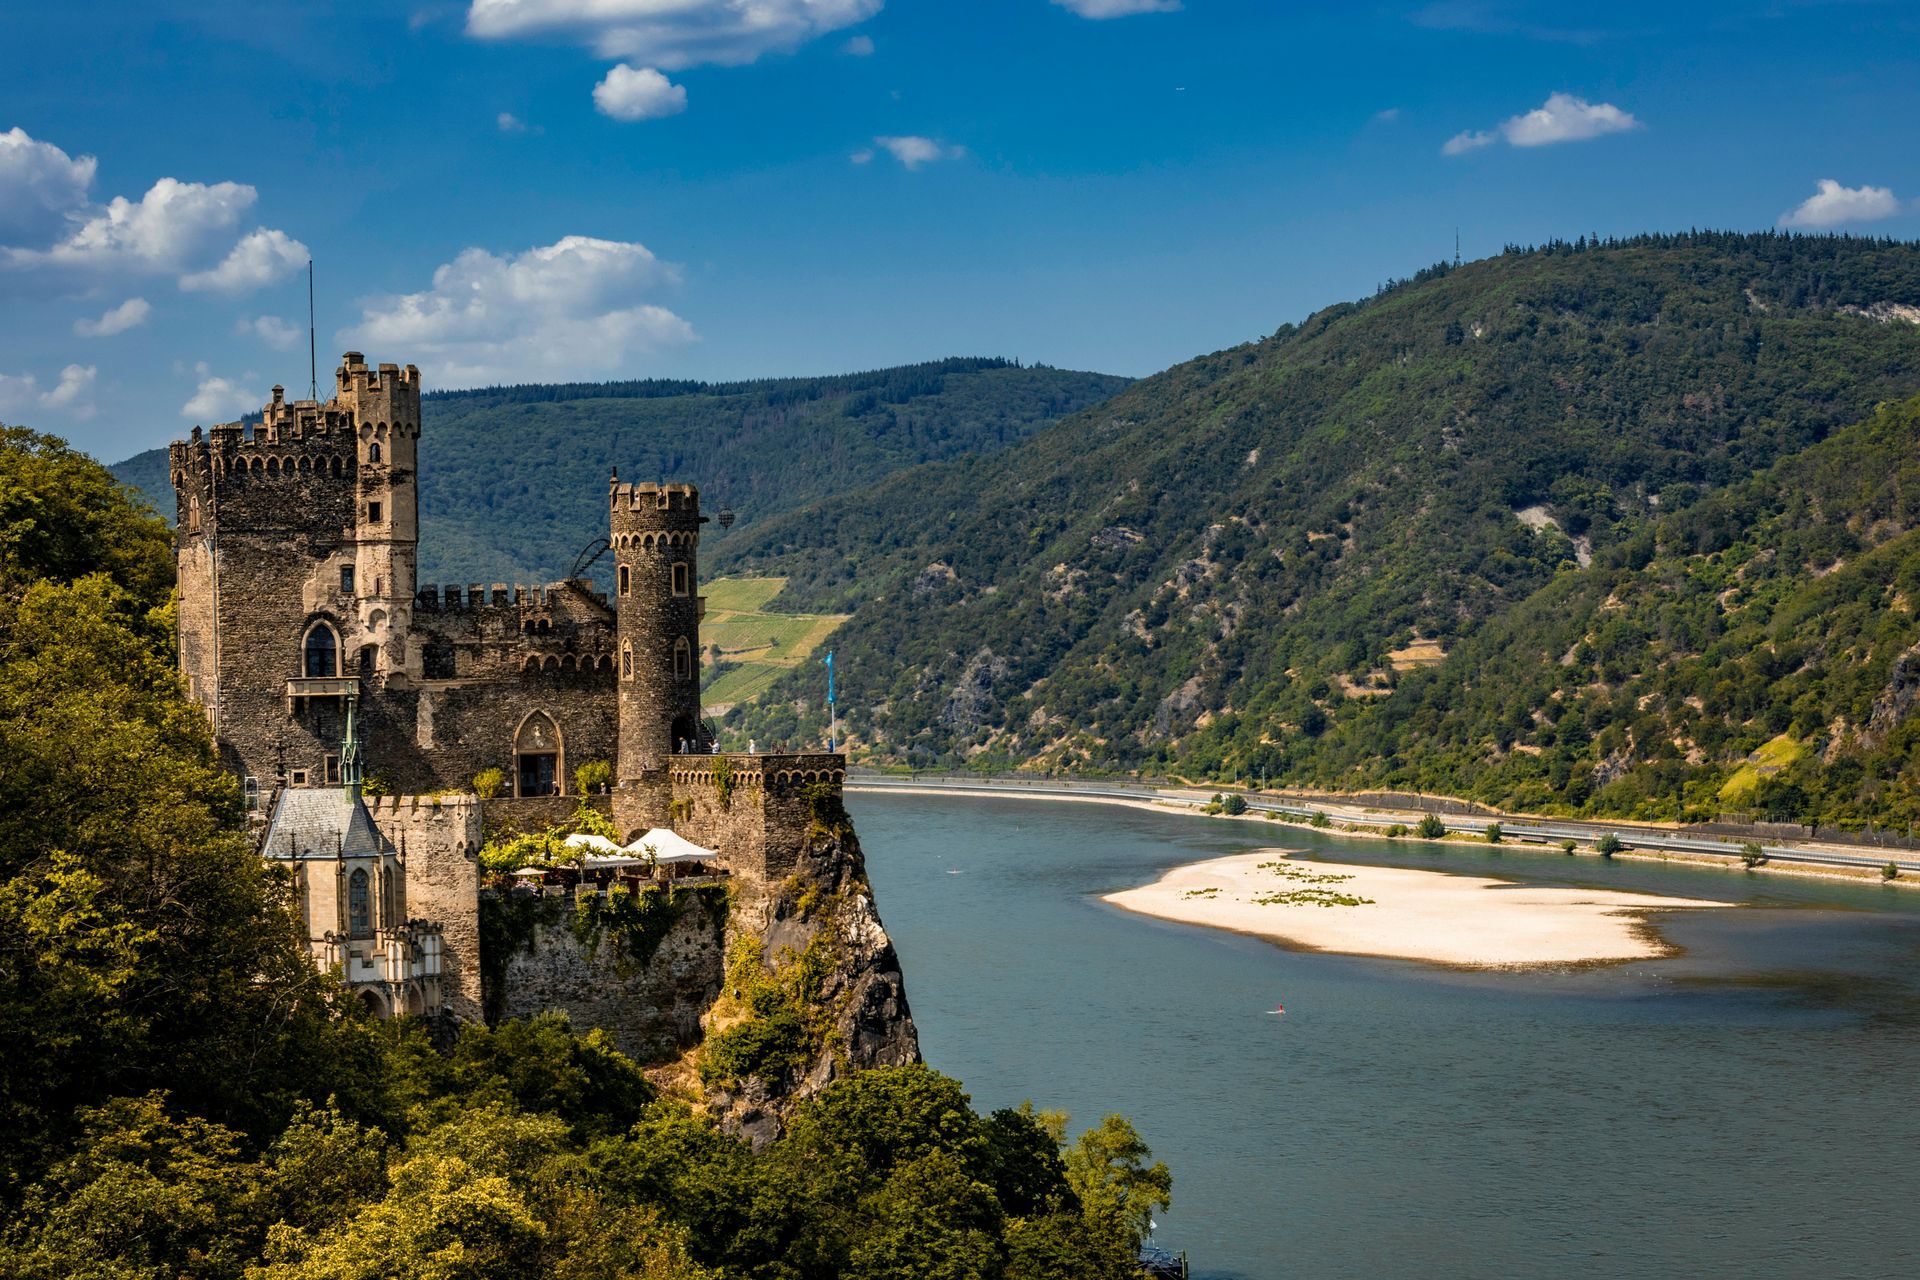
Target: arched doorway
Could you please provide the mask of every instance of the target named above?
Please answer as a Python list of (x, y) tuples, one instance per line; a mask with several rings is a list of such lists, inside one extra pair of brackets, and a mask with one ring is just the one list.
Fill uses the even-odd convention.
[(516, 795), (523, 797), (563, 795), (562, 740), (556, 724), (546, 712), (536, 710), (523, 720), (516, 734), (514, 745), (516, 764)]

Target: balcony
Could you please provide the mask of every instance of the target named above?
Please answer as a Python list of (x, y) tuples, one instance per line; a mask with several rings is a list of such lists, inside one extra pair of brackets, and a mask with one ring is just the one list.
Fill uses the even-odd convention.
[(289, 698), (346, 697), (357, 695), (359, 688), (359, 679), (353, 676), (339, 677), (292, 677), (286, 681), (286, 693)]

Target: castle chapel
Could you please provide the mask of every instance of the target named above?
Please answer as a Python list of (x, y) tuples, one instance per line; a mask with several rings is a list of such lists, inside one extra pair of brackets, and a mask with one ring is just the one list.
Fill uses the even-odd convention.
[[(611, 592), (579, 579), (538, 586), (417, 584), (421, 378), (415, 366), (370, 365), (347, 352), (328, 401), (289, 401), (277, 386), (256, 424), (220, 424), (169, 447), (177, 508), (180, 663), (191, 694), (207, 711), (223, 763), (242, 779), (267, 858), (283, 861), (295, 877), (316, 960), (338, 968), (374, 1010), (474, 1019), (481, 1009), (477, 852), (488, 828), (537, 827), (572, 810), (575, 768), (596, 759), (613, 766), (612, 816), (624, 834), (667, 827), (715, 853), (717, 868), (750, 896), (789, 875), (821, 783), (838, 789), (845, 766), (841, 755), (717, 755), (699, 699), (698, 491), (690, 485), (610, 485)], [(504, 778), (500, 796), (473, 795), (475, 775), (495, 768)], [(360, 780), (378, 775), (387, 794), (363, 800)]]

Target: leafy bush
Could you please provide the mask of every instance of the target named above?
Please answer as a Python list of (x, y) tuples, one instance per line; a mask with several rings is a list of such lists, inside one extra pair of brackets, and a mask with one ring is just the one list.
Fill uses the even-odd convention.
[(1749, 870), (1767, 863), (1768, 858), (1760, 843), (1748, 841), (1742, 845), (1740, 856), (1742, 862)]
[(505, 786), (505, 776), (501, 769), (493, 766), (481, 770), (475, 775), (472, 782), (474, 792), (480, 799), (492, 799), (500, 796)]
[(1503, 838), (1503, 829), (1497, 821), (1488, 825), (1485, 833), (1487, 842), (1491, 844), (1500, 844)]
[(598, 794), (611, 788), (614, 778), (612, 765), (608, 761), (596, 759), (585, 762), (575, 770), (574, 779), (577, 793), (584, 796)]
[(1610, 857), (1622, 851), (1626, 847), (1618, 836), (1612, 830), (1603, 833), (1595, 843), (1596, 852), (1605, 857)]
[(1386, 828), (1385, 832), (1386, 838), (1397, 839), (1405, 837), (1410, 830), (1404, 823), (1393, 823)]
[(1247, 801), (1240, 794), (1230, 794), (1220, 801), (1220, 811), (1227, 816), (1238, 816), (1247, 812), (1248, 806)]
[(1415, 834), (1420, 838), (1426, 840), (1440, 840), (1448, 833), (1444, 821), (1435, 814), (1428, 813), (1423, 815), (1415, 828)]

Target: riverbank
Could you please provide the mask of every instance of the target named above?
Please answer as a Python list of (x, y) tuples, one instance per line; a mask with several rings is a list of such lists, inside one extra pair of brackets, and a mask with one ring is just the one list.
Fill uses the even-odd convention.
[[(1738, 846), (1708, 849), (1686, 840), (1683, 848), (1645, 848), (1646, 833), (1618, 829), (1628, 837), (1614, 853), (1601, 853), (1600, 834), (1615, 828), (1597, 822), (1574, 836), (1575, 824), (1568, 823), (1551, 837), (1533, 834), (1510, 814), (1502, 820), (1507, 848), (1542, 853), (1570, 841), (1579, 856), (1609, 856), (1627, 860), (1688, 863), (1742, 873), (1879, 883), (1905, 889), (1920, 887), (1920, 864), (1907, 855), (1891, 855), (1899, 876), (1887, 879), (1880, 856), (1860, 857), (1860, 851), (1831, 848), (1796, 850), (1773, 847), (1765, 861), (1748, 866)], [(1296, 800), (1280, 801), (1257, 795), (1239, 816), (1220, 812), (1204, 791), (1162, 790), (1134, 787), (1125, 792), (1102, 790), (1099, 785), (1052, 781), (1047, 784), (970, 778), (965, 783), (899, 780), (880, 775), (854, 776), (847, 780), (847, 789), (917, 795), (978, 796), (1105, 804), (1226, 821), (1252, 822), (1265, 826), (1279, 819), (1278, 804), (1292, 809), (1306, 807)], [(1326, 816), (1322, 828), (1352, 838), (1410, 843), (1421, 839), (1412, 833), (1423, 814), (1329, 804), (1309, 811)], [(1485, 843), (1489, 818), (1437, 815), (1448, 829), (1441, 842)], [(1292, 821), (1303, 821), (1304, 813), (1290, 813)]]
[(1422, 870), (1310, 862), (1278, 849), (1209, 860), (1174, 868), (1149, 885), (1104, 895), (1102, 900), (1121, 909), (1166, 920), (1256, 935), (1294, 948), (1474, 968), (1506, 968), (1622, 962), (1663, 957), (1673, 951), (1648, 921), (1649, 912), (1724, 908), (1731, 904), (1641, 893), (1548, 886)]

